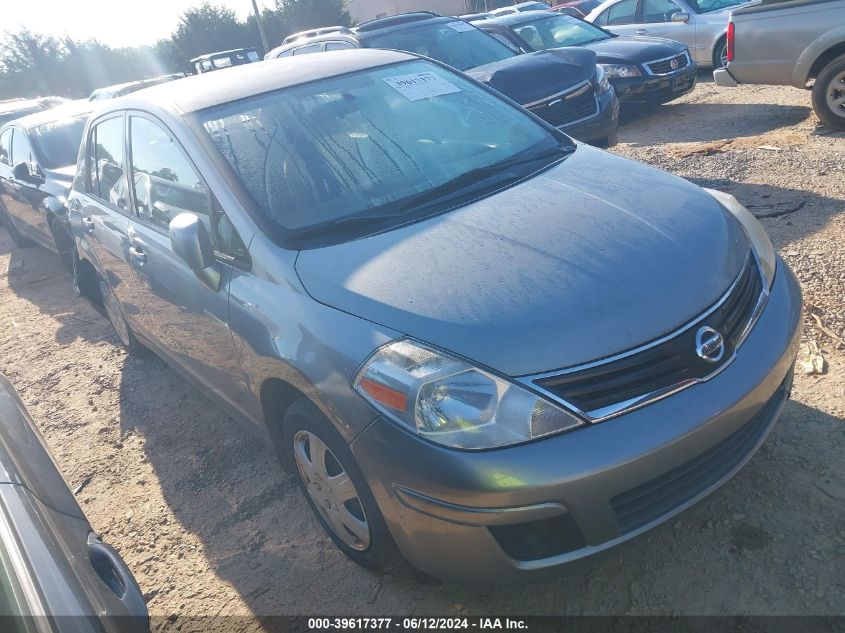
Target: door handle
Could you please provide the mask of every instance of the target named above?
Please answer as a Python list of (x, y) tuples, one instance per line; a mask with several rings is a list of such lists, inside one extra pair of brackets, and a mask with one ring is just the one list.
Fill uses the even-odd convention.
[(648, 30), (646, 29), (636, 29), (635, 32), (638, 35), (646, 35), (648, 34)]
[(132, 245), (134, 246), (130, 246), (129, 251), (130, 255), (134, 261), (140, 265), (143, 265), (146, 261), (146, 256), (144, 252), (138, 246)]
[(89, 218), (91, 217), (83, 217), (81, 221), (83, 227), (85, 231), (89, 233), (93, 233), (95, 226), (95, 222)]
[(139, 619), (143, 627), (148, 626), (148, 611), (142, 594), (137, 584), (119, 554), (109, 545), (103, 542), (93, 533), (89, 533), (87, 541), (90, 560), (96, 574), (104, 583), (126, 607), (128, 611)]

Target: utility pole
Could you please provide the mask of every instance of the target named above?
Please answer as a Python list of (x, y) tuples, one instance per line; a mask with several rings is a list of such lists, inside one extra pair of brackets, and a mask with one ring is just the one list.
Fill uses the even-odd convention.
[(257, 0), (252, 0), (252, 4), (255, 18), (258, 26), (260, 36), (264, 50), (265, 54), (269, 52), (270, 48), (269, 47), (261, 17), (257, 4)]

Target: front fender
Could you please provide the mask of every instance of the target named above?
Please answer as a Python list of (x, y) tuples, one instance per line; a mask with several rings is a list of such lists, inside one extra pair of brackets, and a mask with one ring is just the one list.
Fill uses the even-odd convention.
[(828, 30), (806, 47), (799, 57), (796, 63), (792, 73), (791, 85), (800, 88), (805, 88), (808, 80), (810, 79), (810, 72), (814, 64), (825, 52), (838, 45), (845, 43), (845, 25), (841, 25)]

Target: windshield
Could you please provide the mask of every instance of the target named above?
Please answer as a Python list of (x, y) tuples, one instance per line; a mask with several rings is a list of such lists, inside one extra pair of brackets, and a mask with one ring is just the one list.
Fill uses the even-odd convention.
[(39, 126), (32, 129), (30, 133), (33, 144), (43, 166), (48, 169), (55, 169), (76, 164), (84, 128), (88, 114), (75, 117), (71, 117)]
[(609, 34), (591, 24), (567, 15), (556, 15), (533, 20), (512, 26), (513, 30), (535, 50), (540, 50), (570, 46), (577, 46), (592, 42), (611, 38)]
[(688, 0), (688, 3), (692, 9), (698, 13), (706, 13), (740, 5), (749, 2), (749, 0)]
[(401, 50), (433, 58), (461, 71), (513, 57), (517, 54), (494, 38), (466, 22), (465, 21), (442, 22), (402, 29), (383, 35), (367, 38), (365, 41), (366, 47)]
[[(383, 230), (457, 206), (456, 196), (478, 197), (554, 162), (562, 152), (573, 149), (563, 136), (558, 137), (521, 111), (459, 75), (424, 61), (411, 61), (326, 79), (212, 108), (200, 114), (205, 129), (286, 246), (303, 247), (306, 237), (324, 240), (333, 234), (338, 242), (359, 235)], [(515, 157), (520, 158), (520, 166), (484, 174), (476, 171)], [(458, 180), (471, 172), (479, 176), (467, 182)], [(464, 184), (455, 191), (445, 189), (460, 182)], [(545, 156), (556, 149), (558, 156)]]

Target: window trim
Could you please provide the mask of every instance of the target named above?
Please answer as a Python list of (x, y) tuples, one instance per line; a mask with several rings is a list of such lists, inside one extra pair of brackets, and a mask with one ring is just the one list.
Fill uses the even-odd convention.
[[(93, 198), (99, 203), (103, 204), (112, 210), (125, 217), (131, 217), (131, 209), (123, 209), (100, 197), (99, 192), (99, 179), (96, 193), (92, 190), (90, 177), (91, 157), (90, 150), (92, 143), (92, 136), (94, 131), (100, 124), (112, 119), (123, 118), (123, 128), (122, 141), (123, 159), (126, 163), (126, 119), (124, 115), (124, 111), (111, 111), (90, 122), (85, 138), (84, 173), (84, 194)], [(126, 175), (126, 165), (123, 166), (124, 176)]]
[(3, 129), (0, 133), (0, 137), (5, 134), (8, 134), (8, 153), (7, 158), (8, 162), (0, 162), (0, 163), (5, 165), (11, 169), (13, 166), (11, 162), (12, 154), (12, 142), (14, 134), (14, 126), (10, 126)]
[(206, 189), (210, 198), (211, 208), (210, 222), (213, 232), (212, 239), (215, 257), (220, 263), (238, 268), (247, 272), (251, 270), (252, 264), (247, 245), (238, 233), (238, 238), (246, 249), (245, 257), (240, 257), (218, 250), (217, 245), (217, 233), (213, 216), (218, 213), (226, 216), (226, 213), (204, 176), (169, 126), (156, 116), (143, 110), (132, 109), (123, 111), (126, 116), (125, 120), (126, 128), (126, 148), (125, 152), (128, 158), (127, 172), (129, 173), (129, 191), (132, 209), (131, 219), (144, 226), (164, 236), (169, 237), (169, 230), (165, 229), (151, 221), (141, 217), (137, 212), (137, 208), (134, 179), (134, 168), (132, 156), (131, 118), (137, 117), (146, 119), (161, 129), (168, 137), (198, 177), (200, 181)]

